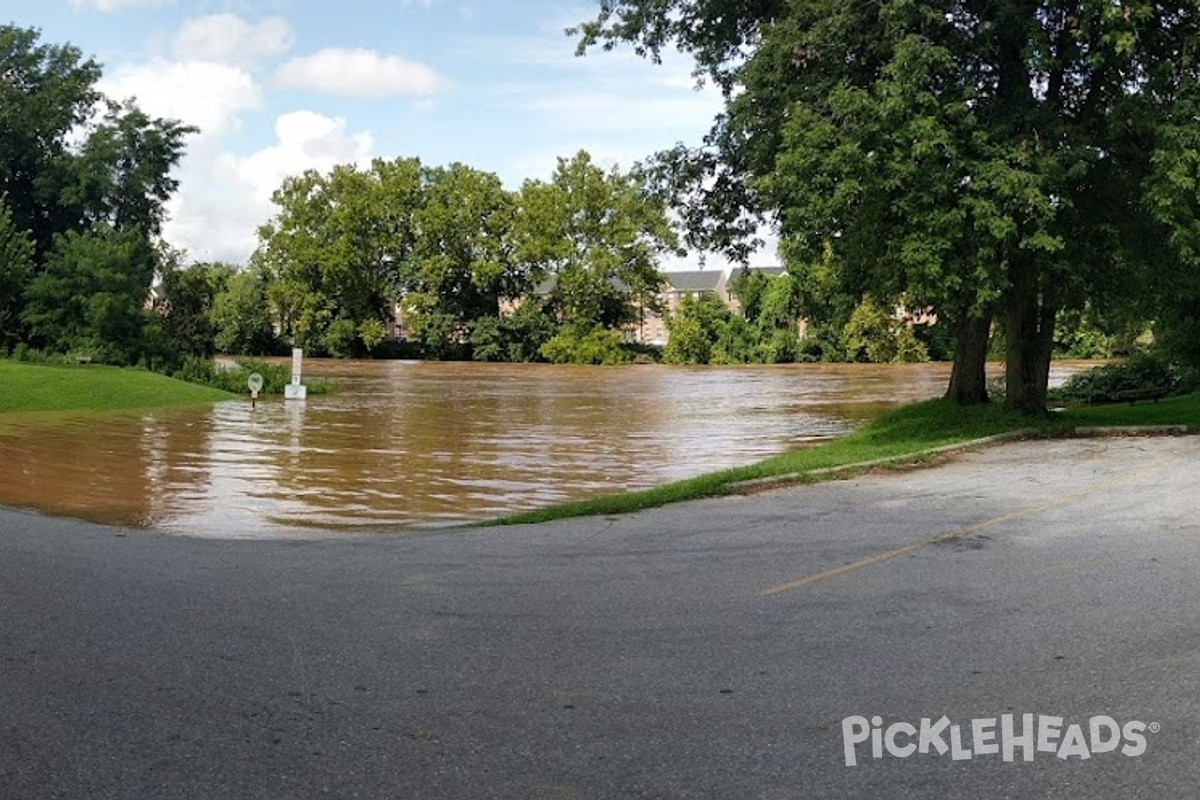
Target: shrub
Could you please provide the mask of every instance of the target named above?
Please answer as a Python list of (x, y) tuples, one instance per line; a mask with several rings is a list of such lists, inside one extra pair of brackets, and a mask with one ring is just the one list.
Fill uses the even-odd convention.
[(1149, 353), (1138, 353), (1123, 361), (1106, 365), (1073, 375), (1059, 388), (1050, 392), (1051, 398), (1062, 401), (1090, 403), (1116, 400), (1121, 392), (1142, 390), (1161, 389), (1170, 394), (1185, 393), (1195, 387), (1193, 375), (1157, 355)]
[[(291, 369), (289, 364), (281, 364), (250, 360), (238, 360), (235, 369), (219, 369), (211, 359), (188, 357), (180, 369), (172, 375), (176, 378), (238, 394), (248, 393), (247, 379), (251, 373), (258, 372), (264, 378), (263, 395), (283, 395), (285, 386), (291, 382)], [(333, 387), (327, 379), (308, 379), (305, 383), (309, 395), (318, 395), (330, 392)]]
[(621, 334), (617, 331), (598, 327), (590, 329), (582, 329), (569, 325), (540, 348), (542, 355), (553, 363), (566, 364), (614, 365), (630, 362), (632, 355), (622, 344)]

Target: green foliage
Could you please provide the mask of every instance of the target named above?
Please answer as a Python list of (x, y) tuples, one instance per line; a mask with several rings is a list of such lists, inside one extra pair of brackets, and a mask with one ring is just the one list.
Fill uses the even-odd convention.
[(82, 224), (75, 208), (62, 203), (62, 194), (75, 183), (74, 156), (68, 144), (68, 136), (83, 126), (102, 97), (95, 87), (101, 76), (100, 66), (92, 59), (83, 60), (81, 51), (72, 46), (41, 44), (39, 30), (0, 25), (0, 114), (0, 191), (12, 213), (14, 228), (28, 232), (35, 245), (35, 261), (40, 263), (55, 237)]
[[(386, 318), (400, 289), (402, 266), (413, 258), (417, 228), (413, 218), (423, 203), (422, 165), (417, 159), (376, 160), (365, 171), (350, 165), (337, 166), (326, 176), (311, 170), (285, 180), (272, 197), (279, 213), (258, 231), (260, 243), (251, 260), (252, 268), (267, 277), (268, 298), (285, 337), (315, 354), (326, 353), (329, 343), (344, 350), (366, 320)], [(354, 336), (347, 338), (345, 323), (327, 339), (328, 329), (342, 319), (354, 327)]]
[(358, 340), (358, 326), (353, 320), (341, 318), (335, 320), (326, 328), (321, 340), (322, 350), (329, 355), (336, 358), (350, 358), (356, 354)]
[(42, 273), (29, 284), (24, 320), (35, 340), (56, 351), (86, 353), (95, 360), (118, 364), (134, 364), (145, 352), (142, 336), (151, 317), (143, 307), (157, 263), (157, 255), (139, 229), (121, 231), (99, 223), (85, 233), (71, 231), (56, 238)]
[(734, 281), (734, 293), (740, 291), (742, 302), (749, 302), (749, 316), (732, 313), (715, 294), (705, 293), (699, 297), (685, 296), (675, 314), (667, 320), (670, 338), (663, 352), (664, 362), (682, 364), (790, 363), (801, 359), (802, 344), (798, 334), (799, 316), (803, 310), (800, 284), (790, 276), (770, 277), (755, 271), (744, 271)]
[(387, 328), (383, 321), (377, 318), (372, 318), (363, 321), (359, 327), (358, 336), (368, 353), (374, 354), (381, 345), (386, 341), (388, 334)]
[(624, 346), (619, 332), (598, 326), (590, 327), (582, 327), (575, 325), (568, 325), (541, 347), (541, 355), (552, 363), (561, 364), (600, 365), (615, 365), (629, 363), (633, 358), (632, 352)]
[[(291, 365), (250, 359), (238, 359), (234, 368), (219, 367), (211, 358), (188, 357), (172, 376), (177, 379), (214, 388), (229, 393), (244, 395), (249, 394), (248, 379), (253, 372), (263, 376), (263, 388), (259, 395), (283, 395), (286, 386), (291, 383)], [(321, 378), (306, 378), (304, 382), (308, 395), (321, 395), (333, 391), (334, 387), (329, 380)]]
[(731, 281), (731, 294), (738, 300), (744, 320), (752, 324), (757, 323), (763, 304), (763, 299), (766, 294), (770, 284), (770, 280), (764, 272), (742, 269)]
[(561, 329), (540, 307), (538, 298), (530, 298), (522, 303), (512, 315), (497, 317), (481, 317), (474, 321), (471, 333), (472, 358), (477, 361), (529, 362), (545, 360), (541, 350)]
[[(664, 362), (672, 364), (708, 364), (712, 359), (713, 351), (733, 317), (722, 301), (714, 294), (705, 292), (699, 296), (687, 295), (682, 299), (679, 309), (666, 320), (670, 336), (663, 353)], [(729, 350), (723, 350), (721, 358), (730, 359)]]
[(108, 100), (102, 117), (88, 126), (86, 138), (72, 166), (78, 178), (63, 189), (61, 200), (65, 206), (72, 207), (85, 223), (105, 223), (118, 230), (139, 229), (149, 236), (157, 236), (160, 232), (167, 202), (176, 190), (178, 182), (170, 173), (184, 153), (184, 137), (199, 130), (176, 121), (149, 117), (128, 101), (122, 105)]
[(1060, 315), (1056, 325), (1054, 340), (1054, 353), (1056, 357), (1080, 359), (1104, 359), (1128, 355), (1136, 350), (1136, 341), (1146, 333), (1149, 325), (1125, 308), (1119, 314), (1102, 314), (1095, 308), (1089, 306), (1083, 309), (1066, 311)]
[(902, 362), (909, 363), (929, 361), (929, 356), (924, 344), (917, 339), (911, 326), (898, 319), (886, 308), (872, 297), (866, 296), (850, 317), (844, 332), (846, 346), (853, 360), (880, 363)]
[(744, 256), (756, 217), (778, 220), (784, 257), (789, 265), (815, 263), (827, 248), (847, 290), (884, 297), (907, 296), (914, 307), (932, 308), (952, 331), (968, 320), (1006, 316), (1009, 404), (1031, 411), (1043, 407), (1054, 319), (1061, 310), (1169, 297), (1173, 274), (1200, 270), (1200, 203), (1196, 203), (1200, 157), (1200, 64), (1192, 52), (1200, 27), (1193, 2), (1061, 3), (1057, 1), (976, 3), (696, 0), (614, 0), (574, 31), (581, 49), (631, 43), (636, 52), (653, 57), (672, 45), (697, 58), (698, 68), (726, 89), (725, 109), (700, 147), (677, 146), (646, 167), (660, 196), (669, 197), (688, 227), (688, 240)]
[[(205, 350), (202, 312), (181, 309), (174, 319), (150, 316), (144, 308), (154, 274), (175, 268), (159, 239), (165, 204), (178, 185), (170, 173), (182, 156), (184, 138), (195, 130), (176, 121), (149, 117), (130, 102), (118, 105), (96, 90), (101, 74), (99, 66), (72, 47), (39, 44), (40, 31), (0, 25), (0, 232), (0, 347), (6, 349), (19, 343), (60, 352), (78, 352), (98, 361), (168, 367), (187, 349)], [(177, 295), (185, 295), (191, 287), (175, 285)]]
[(210, 312), (210, 317), (214, 330), (214, 343), (217, 351), (237, 355), (270, 355), (278, 353), (281, 349), (275, 333), (268, 295), (269, 276), (260, 269), (241, 270), (230, 274), (214, 298)]
[(425, 357), (440, 360), (467, 360), (471, 352), (469, 324), (451, 313), (440, 310), (436, 300), (426, 295), (409, 297), (406, 317), (411, 335), (421, 346)]
[(1052, 391), (1051, 396), (1060, 401), (1089, 403), (1115, 401), (1122, 392), (1157, 389), (1170, 394), (1180, 394), (1200, 389), (1196, 381), (1196, 373), (1184, 369), (1159, 356), (1148, 353), (1138, 353), (1125, 360), (1105, 365), (1072, 375), (1059, 389)]
[(225, 265), (196, 264), (185, 268), (178, 266), (177, 259), (170, 258), (168, 267), (163, 271), (161, 287), (163, 298), (156, 310), (164, 342), (164, 351), (178, 362), (186, 356), (212, 357), (216, 350), (215, 338), (216, 332), (212, 311), (216, 296), (225, 289), (234, 271), (232, 267)]
[(664, 362), (670, 364), (696, 365), (709, 363), (712, 353), (713, 345), (709, 331), (705, 330), (701, 321), (694, 316), (681, 313), (671, 319), (669, 326), (671, 334), (663, 353)]
[(17, 228), (3, 195), (0, 195), (0, 352), (6, 351), (22, 339), (20, 314), (23, 306), (25, 288), (34, 274), (34, 244), (28, 233)]
[(711, 350), (709, 363), (719, 365), (755, 363), (760, 359), (759, 343), (761, 338), (761, 331), (744, 318), (734, 313), (718, 330), (716, 339)]
[(532, 362), (546, 360), (541, 351), (543, 346), (559, 333), (561, 327), (546, 311), (541, 298), (531, 297), (524, 300), (512, 314), (495, 318), (482, 317), (475, 321), (471, 335), (474, 359), (480, 361)]
[(759, 360), (766, 364), (793, 363), (799, 360), (800, 344), (795, 330), (789, 329), (773, 329), (759, 346)]
[(521, 189), (514, 233), (516, 260), (527, 265), (534, 279), (550, 274), (555, 278), (548, 300), (549, 309), (561, 322), (586, 327), (618, 328), (637, 319), (634, 301), (648, 302), (663, 280), (655, 265), (660, 254), (678, 248), (663, 202), (648, 195), (639, 175), (614, 169), (606, 174), (582, 151), (570, 160), (561, 159), (550, 182), (528, 181)]

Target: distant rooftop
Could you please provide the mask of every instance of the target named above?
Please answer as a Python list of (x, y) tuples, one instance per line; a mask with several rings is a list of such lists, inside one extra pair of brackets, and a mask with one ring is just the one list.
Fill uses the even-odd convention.
[(666, 272), (662, 273), (672, 290), (693, 292), (702, 291), (715, 291), (719, 287), (724, 273), (720, 270), (690, 270), (692, 271)]
[(769, 277), (778, 277), (787, 273), (786, 268), (781, 266), (772, 266), (744, 267), (736, 266), (731, 269), (729, 281), (735, 280), (742, 272), (755, 273), (761, 273)]

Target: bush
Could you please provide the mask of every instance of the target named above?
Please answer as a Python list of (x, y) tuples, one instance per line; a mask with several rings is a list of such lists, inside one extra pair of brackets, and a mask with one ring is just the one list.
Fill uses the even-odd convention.
[(542, 355), (553, 363), (568, 364), (615, 365), (630, 362), (633, 355), (623, 346), (621, 335), (617, 331), (603, 328), (581, 329), (569, 325), (544, 345), (541, 349)]
[[(247, 380), (250, 374), (256, 372), (263, 376), (264, 384), (261, 395), (283, 395), (285, 386), (291, 382), (291, 368), (289, 364), (280, 364), (251, 360), (238, 360), (235, 369), (219, 369), (211, 359), (189, 357), (172, 377), (238, 394), (248, 393)], [(333, 387), (327, 379), (304, 380), (309, 395), (318, 395), (330, 392)]]
[(1140, 353), (1120, 362), (1106, 365), (1073, 375), (1059, 388), (1050, 392), (1050, 398), (1061, 401), (1089, 403), (1115, 401), (1121, 392), (1142, 390), (1161, 389), (1168, 394), (1182, 394), (1196, 388), (1194, 371), (1185, 370), (1157, 355), (1149, 353)]

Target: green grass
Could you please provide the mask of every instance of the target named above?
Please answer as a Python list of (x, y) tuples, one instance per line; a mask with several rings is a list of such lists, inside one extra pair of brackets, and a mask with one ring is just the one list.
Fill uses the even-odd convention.
[(1156, 403), (1144, 401), (1133, 404), (1125, 403), (1072, 408), (1061, 416), (1074, 426), (1178, 425), (1186, 425), (1191, 429), (1200, 429), (1200, 393), (1164, 399)]
[(20, 412), (92, 410), (108, 410), (200, 404), (230, 399), (235, 396), (219, 390), (172, 379), (159, 374), (141, 370), (92, 365), (65, 366), (39, 365), (0, 360), (0, 413)]
[(817, 480), (811, 472), (891, 458), (917, 463), (933, 456), (920, 455), (932, 449), (1030, 428), (1043, 437), (1067, 434), (1079, 426), (1183, 424), (1200, 430), (1200, 395), (1191, 395), (1159, 402), (1077, 408), (1042, 419), (1033, 419), (997, 406), (960, 407), (939, 399), (908, 406), (887, 414), (846, 437), (800, 451), (783, 454), (758, 463), (703, 475), (658, 487), (547, 507), (483, 523), (493, 525), (534, 523), (579, 516), (622, 514), (676, 502), (726, 494), (734, 491), (733, 484), (756, 479)]

